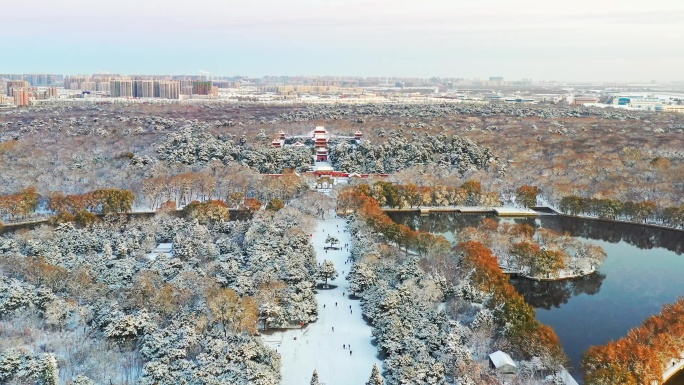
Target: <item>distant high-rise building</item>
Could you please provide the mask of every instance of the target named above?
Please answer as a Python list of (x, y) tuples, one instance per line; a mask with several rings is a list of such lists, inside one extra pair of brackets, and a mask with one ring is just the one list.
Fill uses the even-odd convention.
[(83, 82), (79, 84), (79, 89), (83, 91), (93, 92), (96, 91), (96, 83), (92, 81), (86, 81), (88, 82)]
[(110, 93), (110, 81), (101, 81), (99, 82), (98, 82), (96, 87), (96, 91), (104, 93)]
[(3, 78), (9, 80), (23, 80), (28, 81), (31, 86), (42, 86), (51, 85), (63, 80), (63, 76), (54, 74), (0, 74), (0, 78)]
[[(91, 76), (87, 75), (82, 75), (78, 76), (70, 76), (65, 78), (64, 81), (64, 88), (68, 90), (74, 90), (79, 89), (81, 83), (91, 81)], [(76, 86), (73, 85), (75, 84)]]
[(26, 76), (26, 80), (33, 86), (45, 86), (49, 84), (51, 84), (50, 81), (50, 75), (46, 74), (30, 74)]
[(115, 80), (110, 82), (110, 93), (111, 97), (133, 97), (133, 80)]
[(177, 81), (169, 81), (161, 80), (156, 82), (155, 83), (155, 97), (166, 99), (179, 99), (180, 95), (180, 83)]
[(150, 80), (135, 80), (133, 83), (133, 96), (137, 98), (154, 98), (154, 81)]
[(181, 89), (181, 94), (184, 95), (192, 95), (192, 92), (193, 88), (190, 84), (190, 86), (182, 86)]
[(14, 88), (13, 91), (14, 104), (17, 106), (29, 106), (29, 92), (27, 88)]
[(29, 88), (29, 84), (27, 81), (21, 80), (8, 80), (6, 84), (7, 89), (6, 91), (6, 95), (9, 96), (13, 96), (13, 89)]
[(211, 95), (212, 93), (212, 89), (213, 85), (211, 81), (193, 81), (192, 86), (192, 94), (197, 95)]

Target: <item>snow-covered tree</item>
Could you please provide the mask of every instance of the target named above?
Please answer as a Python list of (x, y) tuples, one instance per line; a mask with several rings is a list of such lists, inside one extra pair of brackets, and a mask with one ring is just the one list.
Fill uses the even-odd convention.
[(372, 370), (369, 380), (366, 383), (366, 385), (383, 385), (383, 379), (379, 369), (377, 363), (375, 363)]
[(105, 328), (105, 337), (121, 342), (139, 337), (146, 333), (155, 329), (157, 327), (150, 320), (149, 314), (145, 309), (135, 314), (124, 315), (118, 317)]
[(324, 288), (328, 287), (327, 283), (328, 279), (334, 280), (338, 276), (338, 272), (336, 270), (332, 261), (326, 260), (321, 264), (318, 273), (318, 278), (325, 281)]
[(330, 248), (333, 248), (333, 246), (340, 243), (338, 238), (334, 236), (328, 235), (326, 238), (325, 243), (329, 243), (330, 244)]
[(350, 282), (350, 291), (355, 294), (359, 294), (363, 292), (368, 288), (374, 285), (377, 281), (377, 277), (375, 273), (371, 267), (367, 263), (360, 262), (353, 265), (347, 278)]
[(310, 385), (321, 385), (318, 373), (316, 369), (314, 369), (310, 383)]
[(57, 385), (59, 380), (59, 370), (57, 360), (54, 354), (50, 353), (46, 353), (43, 357), (41, 361), (43, 368), (42, 379), (44, 385)]

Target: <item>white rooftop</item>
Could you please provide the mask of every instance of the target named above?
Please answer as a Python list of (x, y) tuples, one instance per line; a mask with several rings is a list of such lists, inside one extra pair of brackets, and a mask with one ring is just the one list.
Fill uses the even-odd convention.
[(510, 356), (506, 353), (499, 350), (493, 353), (489, 354), (489, 358), (494, 366), (498, 369), (502, 369), (507, 371), (510, 370), (517, 371), (517, 366)]

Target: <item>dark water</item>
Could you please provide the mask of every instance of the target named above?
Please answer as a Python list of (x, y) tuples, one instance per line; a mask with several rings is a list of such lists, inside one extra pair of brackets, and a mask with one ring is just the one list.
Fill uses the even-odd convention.
[(684, 385), (684, 371), (679, 371), (676, 375), (671, 378), (665, 385)]
[[(537, 319), (555, 329), (570, 360), (570, 372), (579, 381), (582, 377), (579, 369), (582, 353), (592, 345), (602, 345), (610, 340), (624, 337), (628, 330), (639, 325), (648, 317), (659, 312), (664, 304), (673, 302), (684, 293), (684, 232), (577, 218), (549, 216), (536, 219), (491, 219), (529, 223), (567, 233), (603, 247), (608, 256), (604, 264), (596, 274), (574, 281), (552, 282), (535, 282), (521, 279), (512, 281), (515, 287), (537, 311)], [(422, 217), (414, 214), (392, 213), (391, 217), (396, 221), (427, 231), (442, 234), (453, 240), (453, 236), (461, 227), (478, 225), (484, 216), (446, 213), (435, 213)], [(684, 384), (684, 374), (680, 374), (667, 385)]]

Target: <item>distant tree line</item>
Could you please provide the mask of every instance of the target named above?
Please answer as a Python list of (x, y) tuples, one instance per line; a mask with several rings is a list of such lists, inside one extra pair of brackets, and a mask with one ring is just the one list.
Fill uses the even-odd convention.
[(7, 218), (11, 220), (22, 219), (27, 219), (33, 216), (41, 204), (45, 204), (45, 208), (60, 218), (62, 222), (73, 221), (79, 216), (88, 216), (96, 214), (121, 213), (130, 212), (135, 198), (134, 194), (129, 190), (110, 188), (96, 190), (82, 194), (74, 194), (66, 195), (60, 192), (52, 192), (46, 197), (41, 196), (34, 187), (29, 187), (15, 194), (0, 196), (0, 218)]
[(413, 183), (403, 184), (396, 184), (384, 181), (379, 181), (372, 184), (362, 184), (356, 185), (360, 192), (375, 199), (381, 207), (404, 208), (439, 206), (501, 206), (500, 195), (496, 192), (483, 191), (480, 182), (475, 180), (469, 180), (458, 186), (435, 185), (433, 186), (417, 185)]
[(29, 187), (15, 194), (0, 196), (0, 218), (4, 217), (8, 217), (9, 219), (24, 218), (31, 215), (37, 208), (40, 202), (41, 195), (36, 191), (35, 187)]
[(671, 227), (678, 228), (684, 227), (684, 206), (659, 207), (656, 202), (647, 200), (638, 202), (627, 201), (623, 201), (616, 199), (584, 198), (576, 195), (572, 195), (561, 198), (559, 205), (559, 209), (564, 213), (572, 215), (583, 215), (592, 216), (604, 219), (623, 220), (634, 222), (659, 224)]

